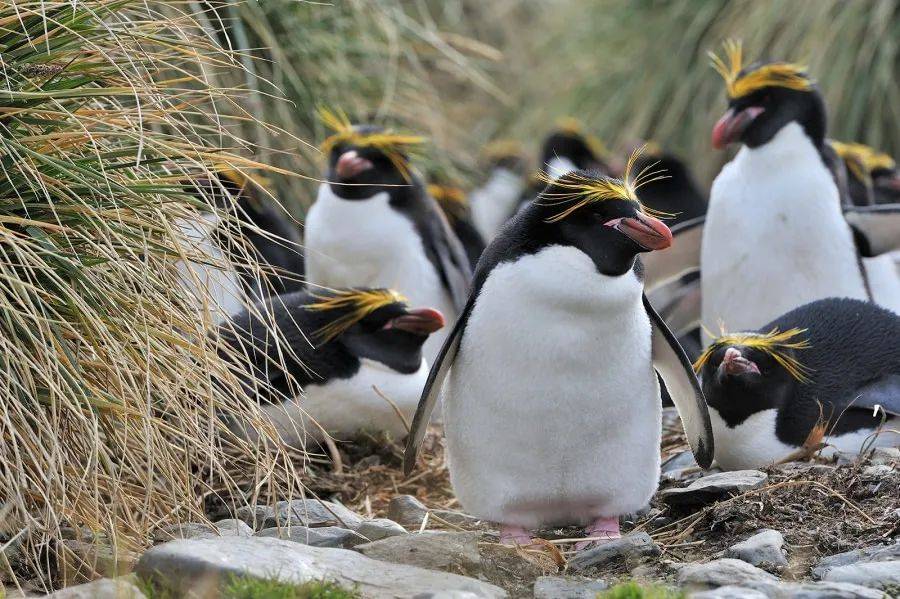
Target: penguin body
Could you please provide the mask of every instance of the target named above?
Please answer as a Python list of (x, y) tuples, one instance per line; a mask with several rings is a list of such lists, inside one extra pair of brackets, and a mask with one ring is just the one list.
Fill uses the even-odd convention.
[(501, 540), (527, 540), (527, 530), (548, 525), (589, 524), (586, 533), (618, 534), (618, 515), (644, 506), (656, 488), (659, 473), (660, 391), (654, 366), (660, 372), (682, 413), (690, 441), (701, 464), (708, 463), (712, 439), (700, 388), (679, 345), (642, 294), (639, 254), (668, 246), (668, 228), (644, 212), (626, 175), (625, 183), (577, 170), (558, 179), (547, 173), (548, 188), (507, 223), (479, 260), (473, 293), (432, 370), (413, 423), (406, 454), (406, 469), (411, 469), (427, 422), (445, 377), (444, 420), (451, 481), (464, 509), (478, 516), (502, 523)]
[(472, 222), (484, 241), (489, 242), (514, 211), (525, 186), (525, 161), (517, 144), (509, 142), (494, 142), (487, 147), (485, 153), (488, 158), (488, 177), (484, 184), (472, 190), (469, 195), (471, 210)]
[[(900, 445), (900, 433), (888, 432), (873, 436), (886, 414), (885, 429), (897, 430), (900, 420), (900, 317), (869, 302), (842, 298), (827, 298), (798, 307), (754, 331), (724, 336), (715, 341), (697, 361), (715, 432), (716, 462), (725, 469), (760, 468), (778, 461), (804, 445), (818, 425), (827, 445), (826, 455), (832, 451), (858, 452), (866, 446)], [(881, 406), (878, 415), (874, 416), (875, 406)]]
[(453, 186), (433, 184), (427, 187), (430, 196), (435, 199), (463, 247), (469, 260), (470, 267), (474, 268), (485, 247), (485, 241), (473, 223), (469, 203), (462, 189)]
[[(390, 290), (358, 288), (324, 292), (301, 291), (270, 298), (266, 309), (244, 310), (219, 329), (228, 349), (222, 352), (227, 359), (246, 362), (255, 378), (243, 382), (247, 395), (263, 404), (263, 411), (284, 441), (293, 446), (301, 446), (310, 441), (320, 441), (328, 434), (343, 439), (362, 430), (386, 432), (396, 438), (404, 437), (406, 430), (403, 419), (411, 417), (429, 370), (421, 349), (428, 335), (443, 326), (443, 315), (432, 309), (409, 310), (402, 296)], [(390, 398), (403, 415), (402, 419), (378, 391)]]
[[(307, 280), (311, 285), (330, 287), (365, 286), (395, 288), (414, 304), (434, 307), (453, 320), (464, 303), (470, 279), (470, 270), (465, 252), (434, 200), (428, 196), (421, 181), (411, 172), (405, 155), (393, 145), (370, 145), (373, 141), (407, 139), (370, 127), (353, 127), (348, 123), (342, 122), (335, 125), (339, 133), (326, 141), (330, 164), (328, 181), (320, 186), (316, 201), (308, 212), (305, 230)], [(424, 350), (427, 358), (435, 357), (443, 342), (444, 334), (440, 333), (429, 337)]]

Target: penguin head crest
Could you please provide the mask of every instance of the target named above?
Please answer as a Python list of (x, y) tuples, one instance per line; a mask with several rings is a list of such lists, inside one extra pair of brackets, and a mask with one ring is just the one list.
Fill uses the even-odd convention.
[(406, 303), (407, 299), (399, 293), (391, 289), (377, 288), (372, 289), (362, 288), (351, 288), (336, 291), (313, 293), (312, 297), (317, 301), (304, 305), (305, 310), (316, 312), (334, 312), (336, 317), (313, 333), (321, 343), (328, 343), (341, 335), (354, 325), (377, 310), (396, 303)]
[(787, 350), (802, 350), (811, 347), (809, 340), (802, 337), (808, 330), (795, 328), (780, 332), (776, 327), (767, 333), (744, 332), (727, 334), (723, 329), (720, 334), (703, 352), (692, 365), (698, 374), (716, 351), (727, 347), (738, 346), (757, 350), (768, 355), (798, 382), (805, 383), (809, 382), (810, 370)]
[(447, 216), (452, 219), (462, 219), (466, 217), (469, 205), (465, 193), (461, 188), (449, 185), (431, 184), (427, 188), (428, 194), (436, 201)]
[(777, 62), (750, 65), (746, 68), (742, 66), (742, 44), (739, 40), (729, 39), (723, 43), (725, 59), (713, 52), (708, 52), (713, 67), (724, 79), (728, 96), (733, 100), (746, 96), (766, 87), (780, 87), (800, 91), (812, 90), (814, 82), (808, 76), (806, 67), (797, 63)]
[(896, 163), (892, 157), (887, 154), (880, 152), (869, 146), (857, 143), (844, 143), (829, 139), (829, 144), (844, 161), (858, 180), (868, 183), (874, 170), (892, 170), (896, 169)]

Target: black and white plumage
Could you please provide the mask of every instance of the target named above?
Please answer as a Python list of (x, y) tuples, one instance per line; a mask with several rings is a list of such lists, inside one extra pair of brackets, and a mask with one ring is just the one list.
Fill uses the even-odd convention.
[(430, 196), (435, 199), (463, 247), (469, 260), (470, 267), (474, 268), (486, 245), (482, 236), (473, 223), (469, 202), (461, 188), (449, 185), (431, 184), (427, 189)]
[(429, 308), (411, 309), (399, 294), (390, 290), (357, 288), (332, 291), (301, 291), (269, 298), (266, 303), (241, 312), (220, 327), (220, 337), (225, 344), (221, 354), (229, 361), (243, 363), (254, 376), (242, 383), (248, 398), (261, 403), (265, 413), (285, 442), (295, 446), (323, 439), (326, 434), (337, 437), (347, 437), (361, 430), (388, 432), (396, 438), (402, 438), (406, 432), (404, 421), (378, 392), (389, 398), (407, 420), (412, 416), (428, 371), (428, 366), (422, 354), (422, 347), (429, 335), (444, 325), (441, 313)]
[[(784, 458), (802, 446), (811, 435), (823, 434), (829, 450), (857, 452), (866, 445), (900, 445), (899, 421), (900, 411), (900, 316), (868, 302), (849, 299), (827, 298), (799, 307), (752, 332), (733, 334), (716, 340), (698, 362), (715, 434), (716, 462), (725, 469), (760, 468)], [(885, 416), (887, 420), (882, 435), (871, 434), (881, 426)]]
[(482, 184), (471, 190), (469, 197), (473, 224), (485, 242), (489, 242), (518, 206), (525, 184), (526, 160), (518, 143), (506, 140), (499, 140), (488, 145), (485, 149), (487, 178)]
[(672, 226), (703, 216), (706, 211), (707, 200), (690, 170), (683, 160), (671, 152), (663, 150), (653, 143), (648, 143), (634, 167), (638, 173), (646, 170), (659, 172), (660, 176), (642, 186), (641, 191), (641, 202), (652, 210), (672, 216), (666, 223)]
[(470, 513), (514, 527), (534, 528), (552, 524), (585, 524), (599, 518), (617, 529), (617, 515), (642, 507), (655, 492), (659, 476), (660, 392), (655, 369), (661, 374), (681, 412), (689, 440), (700, 464), (707, 466), (712, 456), (712, 435), (701, 391), (683, 351), (642, 294), (641, 269), (637, 254), (667, 246), (669, 232), (661, 222), (647, 215), (625, 185), (606, 199), (586, 200), (579, 190), (601, 189), (611, 180), (580, 171), (562, 176), (508, 222), (482, 256), (467, 305), (433, 366), (415, 418), (406, 451), (405, 469), (411, 469), (428, 420), (446, 378), (443, 408), (451, 481), (462, 505)]
[[(406, 154), (408, 137), (396, 135), (377, 127), (355, 126), (343, 121), (337, 134), (326, 140), (328, 159), (327, 182), (320, 185), (316, 201), (309, 210), (305, 224), (306, 269), (309, 283), (329, 287), (370, 286), (395, 288), (409, 298), (413, 304), (431, 306), (440, 311), (452, 322), (460, 312), (468, 294), (471, 272), (465, 252), (436, 203), (427, 193), (421, 180), (413, 171)], [(444, 333), (437, 333), (426, 342), (425, 355), (430, 359), (436, 355), (444, 339)]]

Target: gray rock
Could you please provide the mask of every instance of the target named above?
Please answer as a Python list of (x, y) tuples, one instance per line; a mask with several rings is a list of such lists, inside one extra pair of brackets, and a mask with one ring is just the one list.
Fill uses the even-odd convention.
[(892, 465), (886, 464), (877, 464), (873, 465), (869, 465), (862, 468), (861, 477), (866, 480), (879, 480), (893, 476), (896, 470)]
[(686, 487), (665, 489), (659, 493), (659, 497), (668, 504), (680, 506), (690, 506), (705, 505), (726, 496), (762, 487), (769, 477), (764, 473), (757, 470), (741, 470), (713, 474), (705, 476), (693, 482)]
[(105, 578), (81, 585), (68, 587), (48, 595), (48, 599), (145, 599), (145, 596), (137, 586), (125, 579), (109, 579)]
[(784, 539), (781, 533), (774, 530), (767, 529), (753, 535), (749, 538), (728, 548), (723, 555), (727, 558), (736, 558), (766, 570), (778, 572), (783, 570), (788, 564), (784, 551)]
[(900, 448), (896, 447), (877, 447), (874, 450), (869, 460), (870, 465), (895, 465), (900, 464)]
[(666, 473), (687, 468), (694, 468), (698, 466), (691, 451), (684, 451), (669, 458), (661, 464), (661, 472)]
[(333, 526), (354, 530), (364, 520), (360, 516), (340, 504), (312, 499), (302, 499), (290, 501), (279, 501), (275, 506), (273, 514), (265, 519), (263, 528), (294, 526), (318, 527)]
[(396, 536), (357, 546), (356, 550), (370, 558), (436, 570), (440, 570), (473, 576), (478, 576), (481, 572), (481, 561), (477, 544), (480, 538), (480, 532), (433, 532), (432, 531), (401, 536)]
[(699, 592), (689, 594), (690, 599), (767, 599), (768, 595), (761, 591), (750, 588), (729, 585)]
[(404, 526), (418, 529), (426, 516), (430, 511), (430, 517), (436, 517), (433, 521), (436, 525), (442, 521), (458, 526), (475, 526), (481, 523), (479, 519), (460, 512), (449, 510), (430, 510), (416, 498), (410, 495), (399, 495), (391, 499), (388, 509), (388, 518)]
[(834, 567), (823, 576), (824, 580), (832, 582), (845, 582), (873, 588), (886, 589), (887, 587), (900, 586), (900, 560), (892, 561), (866, 562)]
[(595, 599), (599, 592), (608, 588), (608, 584), (602, 580), (595, 580), (577, 577), (547, 576), (541, 576), (535, 581), (533, 591), (534, 599)]
[(729, 558), (722, 558), (706, 563), (685, 565), (678, 571), (678, 583), (690, 590), (701, 590), (731, 585), (738, 586), (751, 586), (746, 583), (761, 582), (774, 582), (778, 579), (767, 572), (741, 560)]
[(239, 519), (223, 519), (215, 522), (214, 527), (220, 536), (252, 536), (254, 532), (252, 528), (245, 522)]
[(214, 528), (208, 524), (195, 522), (187, 522), (189, 523), (172, 524), (161, 527), (154, 532), (152, 539), (154, 543), (160, 543), (178, 539), (205, 538), (211, 538), (219, 535)]
[(813, 576), (817, 578), (822, 578), (832, 568), (853, 564), (860, 562), (867, 562), (888, 561), (900, 559), (900, 541), (892, 545), (873, 546), (841, 553), (829, 556), (823, 557), (812, 571)]
[(111, 546), (103, 542), (89, 542), (65, 540), (62, 544), (66, 550), (59, 564), (61, 576), (66, 580), (76, 582), (86, 582), (96, 577), (97, 574), (112, 577), (121, 575), (131, 571), (134, 564), (137, 559), (137, 555), (127, 550), (121, 548), (115, 549)]
[(842, 583), (812, 582), (793, 583), (789, 582), (747, 582), (745, 586), (723, 586), (713, 589), (689, 594), (690, 599), (762, 599), (766, 598), (789, 599), (883, 599), (883, 593), (857, 585)]
[(387, 538), (396, 536), (400, 536), (409, 534), (407, 530), (399, 524), (389, 519), (382, 518), (363, 521), (354, 532), (355, 534), (346, 541), (344, 546), (349, 548), (354, 546)]
[(267, 519), (274, 518), (274, 511), (271, 507), (262, 505), (242, 506), (235, 511), (234, 517), (244, 522), (254, 530), (262, 530)]
[(507, 597), (507, 593), (498, 587), (463, 576), (374, 560), (354, 551), (313, 547), (272, 538), (258, 537), (233, 537), (225, 539), (179, 540), (154, 547), (144, 553), (137, 565), (137, 574), (143, 578), (153, 580), (166, 590), (186, 594), (205, 582), (219, 583), (229, 576), (240, 575), (264, 579), (275, 577), (286, 582), (301, 584), (308, 581), (326, 579), (348, 588), (356, 588), (366, 599), (410, 599), (439, 592), (469, 592), (473, 598)]
[(622, 561), (647, 556), (655, 556), (660, 554), (660, 549), (645, 531), (634, 534), (630, 534), (579, 553), (569, 560), (570, 569), (577, 572), (590, 568), (602, 566), (615, 561)]
[(289, 527), (274, 527), (265, 529), (257, 533), (257, 537), (275, 538), (318, 547), (343, 547), (345, 542), (353, 538), (353, 532), (339, 527), (326, 527), (312, 528), (296, 525)]

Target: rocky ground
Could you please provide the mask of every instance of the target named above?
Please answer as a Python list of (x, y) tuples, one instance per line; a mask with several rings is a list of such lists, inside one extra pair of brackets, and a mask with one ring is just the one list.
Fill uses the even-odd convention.
[(309, 498), (241, 508), (216, 522), (162, 527), (153, 539), (158, 544), (135, 559), (136, 579), (105, 580), (60, 591), (59, 597), (181, 596), (190, 591), (196, 596), (216, 596), (223, 580), (237, 575), (299, 583), (327, 579), (364, 597), (454, 598), (473, 597), (596, 597), (623, 580), (671, 587), (673, 594), (701, 598), (876, 598), (900, 596), (900, 449), (880, 449), (863, 458), (781, 464), (763, 471), (701, 472), (695, 467), (679, 433), (677, 421), (669, 413), (662, 450), (664, 463), (661, 488), (649, 508), (625, 519), (622, 539), (578, 554), (572, 549), (577, 530), (540, 530), (534, 549), (502, 547), (492, 526), (461, 513), (450, 488), (439, 436), (431, 436), (418, 470), (407, 478), (400, 471), (400, 446), (372, 441), (341, 446), (341, 471), (322, 459), (309, 480)]

